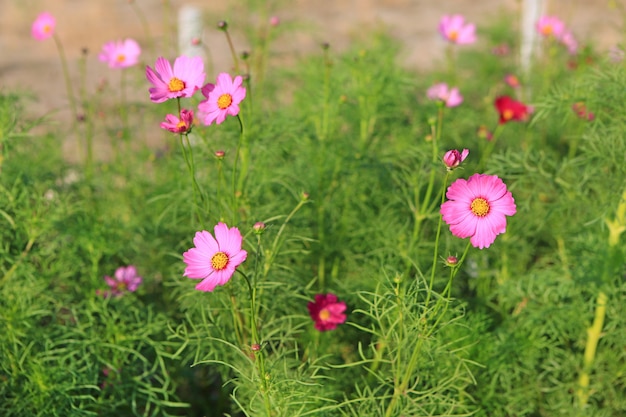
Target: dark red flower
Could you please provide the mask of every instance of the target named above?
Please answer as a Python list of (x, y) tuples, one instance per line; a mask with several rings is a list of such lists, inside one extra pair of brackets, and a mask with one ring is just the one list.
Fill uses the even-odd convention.
[(508, 96), (501, 96), (496, 98), (494, 104), (500, 116), (499, 123), (504, 124), (510, 121), (527, 121), (533, 109), (529, 106), (515, 100)]
[(316, 294), (314, 302), (309, 302), (307, 306), (311, 317), (315, 323), (315, 328), (320, 331), (334, 330), (338, 324), (344, 323), (346, 320), (346, 316), (344, 312), (346, 309), (346, 304), (342, 301), (338, 301), (336, 294), (328, 293), (330, 294)]

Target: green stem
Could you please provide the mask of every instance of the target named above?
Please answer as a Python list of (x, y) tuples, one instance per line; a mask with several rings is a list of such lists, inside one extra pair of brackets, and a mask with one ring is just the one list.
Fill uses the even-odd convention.
[(73, 119), (72, 126), (76, 121), (78, 116), (76, 103), (73, 91), (70, 77), (66, 59), (63, 46), (56, 33), (53, 36), (60, 58), (65, 81), (68, 98), (73, 115)]
[(581, 409), (586, 406), (590, 395), (589, 392), (590, 374), (594, 360), (599, 340), (602, 334), (602, 329), (606, 312), (607, 297), (605, 293), (600, 291), (597, 297), (595, 315), (592, 326), (587, 329), (587, 335), (588, 337), (584, 353), (583, 365), (583, 369), (579, 377), (578, 388), (576, 392), (579, 406)]
[(259, 336), (257, 324), (256, 303), (256, 296), (257, 284), (256, 279), (253, 284), (245, 273), (244, 273), (238, 269), (236, 271), (244, 277), (250, 292), (250, 321), (251, 339), (259, 381), (259, 388), (262, 394), (267, 417), (271, 417), (271, 404), (269, 392), (269, 382), (266, 372), (264, 356), (262, 350), (262, 342)]
[(498, 124), (493, 133), (492, 138), (487, 144), (481, 155), (477, 169), (477, 172), (483, 172), (486, 166), (486, 162), (495, 148), (496, 142), (504, 128), (505, 124)]

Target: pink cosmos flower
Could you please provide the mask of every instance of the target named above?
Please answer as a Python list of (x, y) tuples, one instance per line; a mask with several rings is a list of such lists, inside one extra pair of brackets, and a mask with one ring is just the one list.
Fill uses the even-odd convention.
[(118, 297), (122, 296), (126, 292), (135, 292), (140, 284), (142, 283), (142, 277), (137, 275), (136, 267), (132, 265), (128, 265), (130, 266), (117, 268), (114, 277), (106, 276), (104, 278), (105, 282), (110, 288), (110, 290), (97, 292), (106, 297), (111, 295)]
[(33, 23), (31, 30), (31, 33), (34, 39), (41, 41), (49, 38), (53, 36), (56, 24), (55, 18), (51, 14), (44, 12), (39, 14)]
[(154, 71), (150, 66), (145, 67), (147, 80), (155, 86), (149, 89), (151, 100), (156, 103), (160, 103), (172, 98), (187, 97), (191, 97), (198, 89), (202, 88), (205, 78), (203, 59), (199, 57), (191, 57), (181, 56), (175, 59), (173, 68), (165, 58), (159, 57), (156, 62)]
[(242, 85), (242, 76), (235, 76), (234, 81), (228, 73), (219, 73), (216, 84), (208, 84), (202, 88), (202, 94), (207, 98), (198, 104), (198, 109), (204, 119), (204, 125), (211, 125), (215, 120), (216, 124), (221, 124), (225, 119), (227, 115), (235, 116), (240, 112), (239, 103), (246, 97), (246, 90)]
[(439, 83), (434, 85), (427, 90), (427, 97), (432, 100), (440, 100), (444, 102), (447, 107), (455, 107), (459, 105), (463, 102), (463, 98), (459, 91), (456, 87), (450, 89), (446, 83)]
[(506, 231), (506, 216), (513, 216), (516, 212), (516, 207), (512, 194), (508, 191), (506, 186), (500, 178), (494, 175), (480, 174), (474, 174), (468, 180), (458, 179), (448, 188), (446, 196), (449, 200), (442, 204), (440, 211), (443, 219), (450, 227), (452, 234), (462, 239), (469, 237), (472, 245), (481, 249), (489, 247), (495, 240), (496, 236)]
[(505, 83), (511, 87), (513, 88), (517, 88), (521, 85), (519, 80), (517, 76), (513, 74), (507, 74), (504, 78)]
[(577, 53), (578, 49), (578, 43), (571, 32), (569, 31), (565, 31), (560, 37), (559, 39), (562, 44), (568, 49), (568, 53), (571, 55), (575, 55)]
[(338, 301), (337, 296), (331, 293), (326, 294), (316, 294), (314, 302), (309, 302), (307, 306), (309, 311), (309, 313), (315, 324), (315, 328), (320, 331), (334, 330), (337, 326), (337, 325), (345, 322), (347, 317), (344, 312), (346, 309), (346, 304), (342, 301)]
[(173, 133), (182, 134), (189, 133), (193, 127), (194, 115), (192, 110), (185, 109), (181, 109), (180, 118), (172, 114), (167, 114), (164, 122), (161, 122), (160, 127)]
[(449, 42), (461, 45), (464, 44), (471, 44), (476, 41), (475, 30), (475, 25), (469, 23), (465, 25), (464, 16), (456, 14), (451, 16), (445, 15), (441, 18), (438, 29), (443, 38)]
[(443, 159), (444, 164), (449, 171), (459, 166), (461, 162), (463, 162), (467, 157), (469, 153), (469, 149), (463, 149), (461, 153), (457, 150), (450, 150), (445, 153)]
[(125, 68), (133, 66), (137, 64), (139, 60), (139, 56), (141, 53), (141, 49), (138, 43), (132, 39), (124, 39), (126, 40), (113, 41), (105, 43), (99, 56), (99, 60), (108, 64), (109, 68)]
[(227, 225), (220, 222), (214, 228), (215, 238), (207, 231), (197, 232), (193, 240), (195, 246), (183, 254), (183, 259), (187, 266), (183, 275), (192, 279), (203, 279), (195, 288), (198, 290), (212, 292), (217, 285), (225, 285), (233, 275), (237, 266), (244, 262), (247, 256), (247, 252), (241, 249), (242, 243), (242, 237), (238, 228), (234, 227), (229, 229)]
[(565, 29), (565, 25), (563, 21), (556, 17), (552, 16), (542, 16), (537, 22), (535, 27), (538, 33), (545, 37), (549, 37), (560, 38)]

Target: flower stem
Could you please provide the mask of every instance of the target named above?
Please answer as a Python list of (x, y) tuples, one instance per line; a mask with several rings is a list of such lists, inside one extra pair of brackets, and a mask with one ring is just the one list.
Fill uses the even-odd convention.
[(267, 417), (271, 417), (271, 404), (269, 392), (269, 384), (268, 375), (266, 374), (265, 361), (261, 346), (262, 348), (262, 342), (258, 334), (256, 306), (257, 288), (257, 281), (251, 282), (247, 275), (238, 269), (236, 271), (244, 277), (250, 292), (250, 319), (251, 341), (252, 345), (257, 347), (253, 349), (259, 380), (259, 388), (263, 396), (263, 399), (265, 410)]
[(76, 103), (73, 91), (70, 77), (66, 59), (63, 46), (56, 33), (53, 36), (60, 58), (65, 81), (68, 98), (73, 115), (73, 121), (72, 126), (76, 121), (78, 116)]
[(595, 315), (592, 326), (587, 329), (587, 334), (588, 338), (586, 343), (583, 360), (583, 369), (579, 377), (578, 387), (576, 394), (578, 400), (578, 404), (581, 409), (586, 406), (590, 395), (589, 393), (590, 373), (594, 360), (599, 340), (602, 334), (602, 329), (606, 312), (607, 297), (605, 293), (600, 291), (597, 297)]

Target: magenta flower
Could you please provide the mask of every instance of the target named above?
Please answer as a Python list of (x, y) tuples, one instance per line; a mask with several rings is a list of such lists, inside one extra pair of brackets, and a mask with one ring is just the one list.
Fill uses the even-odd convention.
[(228, 73), (219, 73), (216, 84), (208, 84), (202, 88), (202, 93), (207, 99), (199, 103), (198, 108), (204, 120), (204, 124), (208, 126), (214, 122), (221, 124), (225, 119), (227, 115), (235, 116), (240, 112), (239, 103), (246, 97), (246, 90), (242, 85), (242, 76), (235, 76), (234, 81)]
[(156, 62), (154, 71), (150, 66), (145, 67), (147, 80), (155, 86), (149, 89), (151, 100), (156, 103), (160, 103), (172, 98), (187, 97), (191, 97), (198, 89), (202, 88), (205, 79), (204, 66), (202, 59), (199, 57), (191, 57), (181, 56), (175, 59), (173, 68), (165, 58), (159, 57)]
[(187, 266), (183, 275), (192, 279), (203, 279), (195, 288), (201, 291), (213, 291), (217, 285), (225, 285), (233, 275), (237, 266), (244, 262), (247, 256), (247, 252), (241, 249), (242, 243), (242, 237), (238, 228), (234, 227), (229, 229), (227, 225), (220, 222), (214, 228), (215, 238), (207, 231), (197, 232), (193, 240), (195, 246), (183, 254), (183, 259)]
[(565, 30), (565, 25), (563, 21), (556, 17), (552, 16), (543, 16), (536, 22), (536, 28), (537, 32), (543, 36), (548, 37), (560, 38)]
[(126, 292), (135, 292), (140, 284), (142, 283), (142, 277), (137, 275), (136, 267), (132, 265), (125, 267), (118, 267), (113, 278), (109, 276), (105, 276), (104, 279), (106, 283), (110, 288), (111, 290), (103, 291), (96, 292), (105, 296), (113, 296), (120, 297)]
[(316, 294), (314, 302), (309, 302), (307, 306), (308, 307), (309, 313), (315, 324), (315, 328), (320, 331), (334, 330), (338, 324), (341, 324), (345, 322), (347, 317), (344, 312), (346, 309), (346, 304), (342, 301), (338, 301), (337, 296), (331, 293), (326, 294)]
[(103, 47), (101, 52), (99, 55), (99, 60), (108, 64), (109, 68), (126, 68), (136, 65), (139, 61), (139, 57), (141, 53), (141, 49), (138, 43), (132, 39), (107, 42)]
[(516, 212), (516, 207), (512, 194), (508, 191), (506, 186), (500, 178), (494, 175), (480, 174), (474, 174), (468, 180), (458, 179), (448, 188), (446, 196), (449, 200), (442, 204), (440, 211), (444, 220), (450, 227), (452, 234), (462, 239), (469, 237), (472, 245), (481, 249), (489, 247), (495, 240), (496, 236), (506, 231), (506, 216), (513, 216)]
[(465, 25), (464, 16), (456, 14), (451, 16), (445, 15), (441, 18), (438, 29), (444, 39), (452, 43), (461, 45), (464, 44), (471, 44), (476, 41), (475, 30), (475, 25), (469, 23)]
[(439, 100), (445, 103), (446, 107), (455, 107), (459, 105), (463, 102), (463, 98), (456, 87), (450, 89), (446, 83), (439, 83), (434, 85), (427, 90), (427, 97), (432, 100)]
[(31, 30), (31, 33), (34, 39), (41, 41), (49, 38), (53, 36), (56, 25), (56, 20), (50, 13), (44, 12), (39, 14), (33, 23)]
[(444, 164), (449, 171), (459, 166), (461, 162), (463, 162), (467, 157), (469, 153), (469, 149), (463, 149), (461, 153), (457, 150), (450, 150), (445, 153), (443, 159)]
[(172, 114), (167, 114), (164, 122), (161, 122), (160, 127), (173, 133), (182, 134), (189, 133), (193, 127), (194, 115), (192, 110), (182, 109), (180, 113), (180, 118)]

